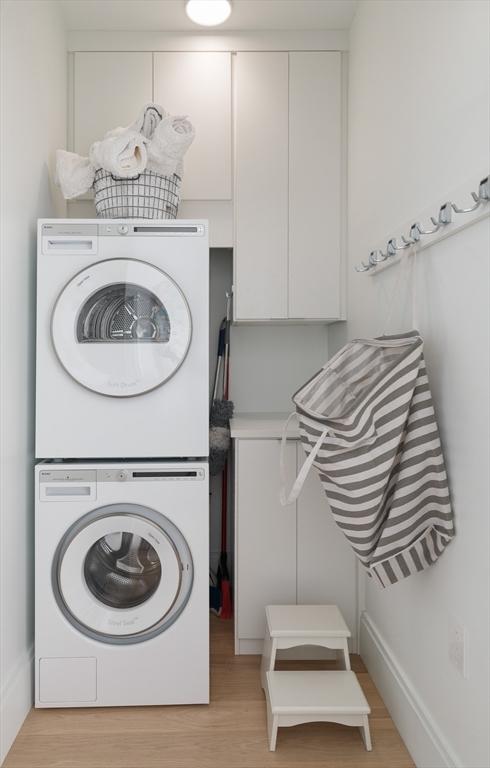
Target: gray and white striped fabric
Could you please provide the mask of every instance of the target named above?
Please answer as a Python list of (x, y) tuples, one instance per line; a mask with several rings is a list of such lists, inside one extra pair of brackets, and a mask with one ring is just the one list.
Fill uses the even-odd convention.
[(296, 498), (311, 466), (317, 468), (335, 520), (368, 572), (386, 587), (435, 563), (454, 535), (453, 517), (444, 462), (423, 355), (423, 342), (418, 333), (414, 331), (406, 334), (354, 341), (348, 344), (292, 397), (300, 424), (300, 435), (308, 457), (288, 499), (282, 493), (282, 503), (288, 503)]

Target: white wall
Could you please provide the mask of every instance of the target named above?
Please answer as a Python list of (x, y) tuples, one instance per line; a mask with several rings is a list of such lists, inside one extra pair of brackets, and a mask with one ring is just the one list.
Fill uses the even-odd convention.
[(326, 328), (324, 324), (284, 325), (267, 324), (253, 325), (233, 325), (231, 335), (232, 363), (230, 371), (230, 385), (231, 395), (237, 412), (287, 412), (293, 410), (292, 397), (299, 387), (324, 365), (327, 358), (328, 337)]
[[(451, 487), (458, 535), (435, 567), (386, 590), (367, 584), (362, 653), (418, 766), (433, 768), (445, 765), (488, 768), (489, 678), (489, 362), (489, 228), (487, 219), (422, 252), (417, 258), (415, 312), (422, 335)], [(397, 289), (401, 266), (393, 267), (373, 278), (355, 273), (353, 266), (421, 212), (441, 201), (455, 188), (471, 183), (474, 190), (489, 170), (489, 3), (470, 0), (365, 1), (360, 3), (351, 32), (349, 92), (349, 204), (348, 324), (330, 329), (332, 352), (348, 338), (404, 329), (412, 325), (410, 285), (406, 275)], [(468, 631), (468, 679), (463, 679), (448, 660), (448, 626), (452, 616)], [(391, 323), (387, 319), (388, 296), (394, 304)]]
[(66, 62), (65, 37), (56, 2), (37, 0), (3, 0), (1, 6), (1, 96), (0, 199), (1, 203), (0, 266), (0, 346), (1, 358), (0, 381), (0, 586), (0, 763), (4, 757), (32, 703), (33, 584), (32, 575), (33, 547), (33, 465), (35, 294), (36, 218), (64, 214), (64, 205), (51, 188), (49, 170), (55, 148), (66, 146)]

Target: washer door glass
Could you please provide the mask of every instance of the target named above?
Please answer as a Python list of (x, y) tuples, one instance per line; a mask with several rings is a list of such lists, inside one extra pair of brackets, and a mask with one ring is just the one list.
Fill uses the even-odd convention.
[(177, 619), (188, 601), (192, 587), (193, 568), (190, 550), (180, 530), (168, 519), (154, 510), (134, 504), (116, 504), (102, 507), (87, 514), (71, 527), (58, 546), (53, 564), (53, 589), (58, 604), (68, 620), (81, 632), (95, 639), (112, 643), (133, 643), (148, 639), (165, 630)]
[(152, 596), (160, 583), (162, 567), (160, 559), (156, 551), (147, 540), (136, 534), (124, 531), (104, 535), (92, 545), (85, 558), (84, 567), (84, 578), (89, 589), (99, 601), (112, 608), (132, 608), (144, 603)]
[(62, 365), (77, 382), (98, 393), (118, 397), (138, 395), (153, 389), (168, 380), (182, 364), (189, 349), (192, 328), (190, 311), (184, 295), (174, 281), (166, 274), (152, 265), (131, 259), (113, 259), (97, 263), (79, 273), (65, 286), (56, 303), (52, 318), (52, 337), (55, 350)]

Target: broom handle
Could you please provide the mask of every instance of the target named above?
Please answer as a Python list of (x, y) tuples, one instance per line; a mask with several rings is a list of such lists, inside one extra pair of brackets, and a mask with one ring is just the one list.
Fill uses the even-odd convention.
[(221, 552), (227, 552), (227, 485), (228, 465), (226, 460), (225, 462), (222, 475), (222, 515), (221, 538)]
[[(225, 346), (224, 355), (223, 382), (223, 399), (228, 401), (229, 387), (229, 354), (230, 342), (229, 344), (230, 328), (231, 293), (227, 293), (226, 316)], [(227, 552), (227, 508), (228, 468), (228, 463), (226, 459), (222, 476), (222, 515), (221, 546), (222, 552)]]
[(212, 401), (211, 405), (217, 399), (219, 382), (221, 370), (221, 365), (225, 351), (226, 322), (227, 321), (223, 320), (220, 326), (219, 332), (218, 345), (218, 354), (216, 371), (214, 384)]
[(223, 398), (227, 401), (229, 393), (229, 360), (230, 338), (231, 303), (231, 293), (226, 292), (226, 297), (227, 300), (226, 309), (225, 352), (224, 357), (223, 386)]
[(228, 401), (229, 389), (229, 344), (227, 343), (225, 347), (225, 355), (224, 362), (223, 379), (224, 377), (223, 386), (223, 399)]

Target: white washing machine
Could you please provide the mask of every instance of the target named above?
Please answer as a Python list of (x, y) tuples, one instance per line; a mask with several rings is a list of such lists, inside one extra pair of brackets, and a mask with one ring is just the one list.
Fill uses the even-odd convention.
[(207, 222), (201, 221), (77, 220), (39, 220), (38, 236), (36, 458), (131, 458), (204, 457), (208, 455), (209, 366), (209, 255)]
[(208, 523), (208, 473), (207, 462), (166, 462), (153, 463), (43, 462), (36, 466), (35, 665), (35, 702), (37, 707), (71, 707), (207, 703), (209, 699)]

